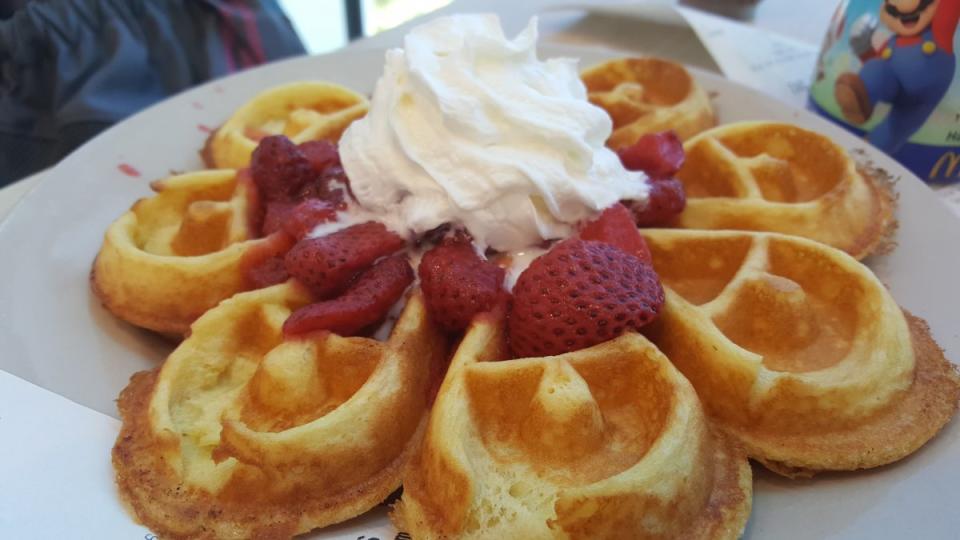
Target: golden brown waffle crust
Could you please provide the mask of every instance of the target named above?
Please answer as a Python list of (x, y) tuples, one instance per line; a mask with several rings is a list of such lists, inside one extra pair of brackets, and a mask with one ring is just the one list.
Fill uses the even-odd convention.
[(260, 93), (235, 111), (231, 117), (208, 137), (200, 154), (208, 168), (241, 168), (249, 165), (252, 153), (258, 142), (246, 132), (251, 128), (267, 134), (278, 134), (266, 124), (282, 119), (284, 127), (280, 132), (298, 144), (312, 140), (325, 140), (336, 142), (352, 121), (365, 115), (369, 106), (366, 97), (340, 85), (321, 81), (302, 81), (277, 86)]
[(92, 265), (89, 277), (91, 291), (106, 309), (121, 319), (135, 326), (147, 329), (156, 332), (173, 341), (179, 341), (189, 332), (190, 324), (212, 306), (202, 305), (196, 310), (181, 316), (170, 316), (162, 310), (152, 309), (140, 302), (125, 298), (113, 285), (107, 283), (97, 275), (99, 255)]
[(890, 243), (890, 237), (896, 226), (896, 199), (891, 183), (875, 171), (859, 166), (848, 152), (825, 136), (793, 125), (773, 122), (752, 121), (725, 124), (701, 133), (685, 142), (688, 160), (677, 175), (687, 190), (687, 207), (677, 220), (678, 227), (693, 229), (757, 231), (796, 235), (824, 243), (845, 251), (859, 260), (883, 248)]
[(674, 130), (681, 139), (685, 140), (716, 125), (716, 118), (708, 95), (684, 66), (664, 59), (649, 57), (635, 57), (610, 60), (583, 70), (581, 77), (588, 90), (588, 97), (591, 102), (607, 111), (613, 122), (613, 131), (607, 141), (608, 146), (615, 148), (631, 145), (643, 135), (668, 130)]
[[(308, 301), (303, 291), (289, 283), (235, 296), (204, 315), (194, 324), (192, 333), (160, 368), (135, 374), (117, 401), (123, 424), (112, 453), (118, 494), (138, 520), (163, 538), (287, 538), (358, 516), (379, 504), (401, 485), (403, 468), (421, 439), (427, 420), (428, 386), (445, 354), (445, 342), (428, 320), (421, 296), (414, 291), (386, 344), (365, 338), (344, 338), (325, 333), (298, 342), (277, 341), (279, 328), (271, 324), (268, 330), (251, 330), (253, 317), (280, 323), (278, 305), (299, 306)], [(277, 378), (265, 378), (266, 365), (283, 346), (308, 352), (311, 341), (318, 345), (317, 365), (339, 366), (335, 373), (320, 374), (304, 396), (327, 393), (336, 399), (332, 409), (323, 403), (318, 410), (307, 401), (301, 409), (285, 408), (291, 416), (273, 425), (275, 406), (260, 401), (260, 389), (278, 396)], [(226, 367), (211, 380), (245, 386), (227, 402), (191, 402), (202, 394), (196, 392), (196, 368), (203, 372), (241, 360), (220, 357), (232, 349), (257, 371), (236, 378), (239, 367)], [(207, 441), (208, 425), (183, 418), (197, 407), (224, 407), (214, 448), (206, 457), (190, 455), (198, 436)], [(209, 475), (190, 476), (184, 471), (210, 467), (211, 462), (237, 461), (220, 487), (208, 491)], [(344, 452), (354, 455), (356, 474), (339, 472), (331, 467)], [(286, 357), (295, 364), (274, 363), (280, 378), (304, 356), (298, 353)], [(365, 439), (367, 432), (380, 433), (395, 445)], [(237, 331), (246, 334), (249, 344), (239, 349)], [(348, 433), (335, 430), (352, 423), (363, 423)], [(267, 349), (269, 354), (256, 361), (252, 351)], [(298, 403), (281, 397), (285, 406)]]
[(746, 432), (730, 426), (719, 425), (746, 446), (749, 454), (769, 469), (781, 475), (792, 478), (803, 478), (827, 471), (848, 471), (877, 467), (895, 462), (917, 451), (943, 428), (956, 413), (960, 404), (960, 375), (957, 367), (944, 357), (943, 351), (933, 339), (926, 321), (903, 310), (909, 326), (916, 361), (913, 382), (909, 388), (888, 407), (857, 427), (840, 432), (819, 434), (785, 435)]
[(802, 238), (770, 233), (652, 229), (645, 232), (655, 265), (663, 281), (667, 300), (659, 319), (644, 331), (693, 383), (714, 423), (743, 444), (751, 458), (792, 477), (822, 470), (850, 470), (881, 466), (903, 458), (931, 439), (956, 413), (960, 390), (955, 367), (946, 360), (923, 321), (903, 311), (880, 281), (865, 266), (839, 250)]
[[(92, 265), (90, 276), (91, 290), (109, 311), (127, 322), (173, 337), (182, 337), (196, 319), (223, 300), (248, 287), (240, 264), (247, 252), (263, 243), (267, 239), (252, 239), (248, 221), (249, 193), (238, 181), (236, 171), (226, 169), (196, 172), (170, 177), (150, 184), (158, 194), (139, 200), (107, 228), (101, 248)], [(173, 226), (179, 227), (172, 235)]]
[[(116, 473), (115, 480), (120, 496), (137, 521), (164, 538), (218, 539), (213, 530), (205, 531), (201, 526), (195, 534), (180, 534), (170, 527), (171, 523), (179, 525), (208, 521), (234, 522), (238, 532), (247, 531), (251, 538), (286, 539), (314, 528), (342, 522), (364, 513), (384, 500), (401, 485), (403, 465), (409, 460), (426, 424), (425, 416), (409, 445), (377, 476), (347, 492), (305, 505), (243, 505), (241, 501), (220, 502), (203, 491), (184, 487), (170, 467), (158, 454), (176, 442), (170, 437), (158, 437), (151, 433), (148, 425), (138, 419), (145, 416), (159, 373), (158, 369), (136, 373), (118, 398), (118, 407), (124, 422), (112, 452), (112, 463)], [(305, 530), (302, 522), (311, 523)]]
[[(489, 537), (494, 534), (518, 538), (621, 538), (649, 534), (649, 519), (673, 534), (680, 527), (684, 538), (731, 539), (741, 536), (751, 511), (752, 475), (744, 450), (732, 438), (708, 425), (692, 387), (645, 338), (632, 333), (598, 346), (555, 357), (499, 361), (502, 341), (497, 315), (488, 315), (475, 322), (460, 345), (438, 395), (424, 439), (405, 472), (404, 493), (391, 515), (397, 527), (420, 539)], [(487, 446), (509, 444), (515, 429), (488, 400), (502, 403), (504, 396), (485, 398), (487, 386), (509, 375), (507, 393), (526, 396), (531, 384), (537, 384), (549, 394), (575, 395), (553, 386), (580, 372), (607, 397), (597, 398), (605, 403), (620, 391), (615, 387), (601, 390), (599, 373), (620, 373), (623, 380), (632, 381), (638, 370), (657, 369), (654, 378), (672, 392), (667, 420), (652, 446), (626, 463), (607, 464), (613, 468), (581, 484), (574, 480), (556, 486), (555, 500), (544, 507), (523, 498), (524, 511), (515, 506), (525, 495), (505, 491), (503, 481), (545, 486), (554, 466), (512, 468), (517, 464)], [(539, 436), (555, 442), (566, 433), (579, 433), (584, 425), (558, 411), (560, 424), (536, 421), (543, 431)], [(684, 478), (683, 487), (643, 484), (643, 478), (661, 478), (657, 463), (666, 468), (677, 467), (676, 475)], [(526, 459), (556, 460), (559, 455), (543, 454), (534, 445)], [(506, 521), (483, 525), (496, 514)], [(531, 373), (541, 373), (539, 384), (530, 380)], [(537, 416), (539, 404), (528, 411)], [(489, 418), (501, 418), (491, 425)], [(554, 373), (568, 374), (557, 379)]]
[(896, 217), (898, 206), (898, 197), (893, 184), (888, 179), (874, 171), (858, 166), (857, 171), (867, 182), (874, 194), (874, 198), (877, 202), (877, 210), (871, 227), (867, 228), (848, 252), (857, 259), (861, 260), (872, 255), (882, 255), (893, 249), (894, 243), (893, 237), (900, 224)]
[[(702, 513), (684, 533), (683, 538), (710, 540), (735, 540), (741, 537), (746, 527), (752, 508), (752, 471), (743, 449), (734, 439), (717, 429), (711, 429), (711, 436), (715, 439), (714, 452), (715, 465), (710, 496)], [(422, 507), (406, 504), (402, 498), (395, 505), (390, 517), (399, 531), (413, 530), (422, 532), (414, 538), (437, 539), (455, 538), (457, 535), (435, 535), (425, 531), (437, 530), (441, 518), (421, 511)], [(604, 538), (596, 535), (565, 531), (566, 536), (558, 534), (557, 538)], [(628, 531), (618, 530), (612, 538), (624, 538)], [(415, 464), (422, 456), (415, 455), (408, 461)], [(405, 485), (405, 494), (409, 493), (411, 488)]]

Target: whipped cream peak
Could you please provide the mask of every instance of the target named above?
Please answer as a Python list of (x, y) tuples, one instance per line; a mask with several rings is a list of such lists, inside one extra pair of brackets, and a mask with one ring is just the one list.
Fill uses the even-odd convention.
[(419, 234), (447, 222), (467, 228), (480, 248), (491, 247), (499, 251), (515, 250), (571, 235), (577, 222), (591, 217), (621, 199), (645, 199), (649, 188), (645, 174), (625, 170), (614, 152), (603, 146), (613, 126), (606, 112), (586, 101), (586, 90), (579, 78), (575, 59), (536, 59), (537, 30), (535, 17), (514, 40), (506, 39), (496, 15), (463, 15), (439, 18), (413, 29), (404, 39), (404, 48), (387, 51), (384, 72), (376, 86), (368, 115), (350, 125), (340, 142), (341, 158), (358, 203), (378, 215), (387, 226), (404, 235)]

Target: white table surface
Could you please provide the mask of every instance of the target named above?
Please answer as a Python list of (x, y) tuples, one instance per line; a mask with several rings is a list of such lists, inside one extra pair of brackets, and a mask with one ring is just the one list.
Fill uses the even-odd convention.
[[(600, 46), (668, 57), (687, 64), (716, 71), (716, 66), (691, 29), (684, 27), (667, 27), (630, 18), (614, 17), (589, 12), (589, 7), (632, 3), (636, 2), (601, 0), (456, 0), (446, 7), (383, 33), (351, 43), (348, 48), (382, 48), (400, 45), (402, 37), (412, 25), (418, 24), (424, 17), (461, 12), (494, 12), (499, 13), (508, 36), (520, 30), (531, 16), (539, 14), (542, 39), (548, 42)], [(796, 3), (792, 0), (763, 0), (757, 8), (753, 22), (759, 27), (811, 43), (818, 43), (838, 0), (805, 0), (803, 17), (796, 17)], [(41, 172), (0, 189), (0, 221), (10, 210), (43, 176)]]

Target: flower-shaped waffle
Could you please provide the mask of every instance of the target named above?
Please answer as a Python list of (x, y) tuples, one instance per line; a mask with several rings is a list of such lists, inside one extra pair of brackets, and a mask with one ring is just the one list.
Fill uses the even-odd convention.
[[(508, 69), (536, 61), (532, 26), (515, 43), (497, 46), (490, 18), (457, 25), (443, 20), (405, 40), (410, 51), (390, 53), (366, 127), (379, 119), (381, 130), (347, 130), (345, 140), (369, 144), (372, 172), (358, 166), (358, 153), (345, 152), (342, 162), (333, 140), (368, 107), (363, 97), (327, 84), (312, 103), (303, 84), (269, 91), (241, 109), (209, 139), (203, 154), (211, 165), (250, 166), (250, 175), (231, 179), (232, 185), (193, 197), (166, 185), (152, 201), (141, 201), (110, 233), (95, 267), (94, 286), (112, 309), (111, 298), (188, 303), (198, 294), (162, 284), (192, 279), (165, 269), (157, 260), (183, 265), (231, 251), (241, 252), (221, 274), (236, 278), (217, 301), (243, 289), (266, 287), (225, 300), (194, 322), (187, 338), (160, 369), (135, 376), (119, 401), (124, 423), (113, 454), (120, 492), (144, 523), (166, 537), (285, 537), (355, 516), (380, 501), (403, 480), (407, 490), (393, 517), (418, 537), (737, 537), (743, 530), (751, 504), (750, 471), (735, 423), (709, 421), (693, 385), (638, 331), (657, 318), (665, 295), (636, 224), (674, 223), (686, 200), (676, 174), (684, 156), (676, 135), (652, 135), (641, 145), (637, 134), (673, 128), (686, 138), (714, 124), (707, 96), (682, 67), (657, 60), (618, 60), (583, 73), (593, 101), (606, 107), (617, 130), (607, 139), (608, 120), (587, 104), (571, 63), (557, 61), (533, 70), (536, 84)], [(489, 125), (511, 135), (529, 126), (504, 130), (501, 120), (519, 117), (534, 124), (581, 106), (591, 111), (575, 125), (595, 157), (617, 147), (624, 168), (646, 171), (651, 180), (646, 198), (636, 182), (621, 186), (595, 221), (568, 224), (580, 237), (563, 240), (518, 272), (512, 302), (505, 302), (505, 270), (484, 257), (477, 234), (457, 215), (444, 215), (412, 239), (399, 226), (392, 204), (372, 205), (360, 186), (403, 185), (402, 199), (436, 183), (426, 157), (456, 164), (444, 137), (418, 154), (409, 149), (428, 114), (393, 115), (389, 104), (419, 101), (430, 114), (449, 110), (427, 84), (420, 61), (434, 68), (442, 55), (443, 72), (459, 82), (495, 73), (494, 87), (536, 97), (556, 77), (546, 109), (528, 117), (496, 106)], [(99, 281), (112, 255), (118, 274), (139, 267), (121, 264), (123, 253), (147, 252), (146, 279), (113, 294)], [(385, 320), (415, 277), (403, 249), (413, 246), (423, 293), (414, 292), (386, 344), (363, 337)], [(439, 377), (447, 340), (467, 328), (428, 420), (429, 395)], [(199, 311), (179, 315), (178, 327), (128, 319), (165, 332), (183, 331)], [(450, 103), (473, 103), (469, 89), (456, 83), (443, 95)], [(550, 156), (516, 159), (523, 170), (542, 161), (551, 174), (558, 162)], [(463, 30), (474, 31), (482, 48), (467, 47), (464, 62), (453, 53), (467, 41)], [(456, 185), (425, 190), (419, 208), (434, 208), (437, 193)], [(224, 222), (222, 206), (232, 207), (232, 218), (214, 235), (199, 225)], [(554, 149), (555, 139), (527, 129), (536, 146)], [(666, 318), (651, 334), (662, 339), (675, 320)], [(479, 141), (481, 154), (492, 140), (486, 131)], [(480, 109), (467, 107), (463, 116), (473, 121)], [(443, 114), (425, 125), (449, 125)], [(159, 224), (139, 232), (137, 220)], [(426, 171), (416, 183), (405, 171)], [(512, 253), (502, 253), (502, 264), (513, 266)], [(138, 216), (136, 208), (161, 207)], [(476, 50), (491, 57), (478, 64)]]
[(892, 197), (887, 186), (880, 184), (881, 180), (860, 172), (850, 155), (828, 137), (788, 124), (760, 122), (745, 122), (720, 126), (685, 141), (686, 162), (676, 176), (684, 185), (688, 204), (676, 223), (681, 227), (696, 229), (729, 229), (777, 232), (802, 236), (842, 249), (859, 259), (867, 255), (883, 242), (894, 222)]
[(344, 130), (356, 119), (365, 115), (368, 109), (368, 101), (365, 97), (342, 86), (324, 82), (297, 82), (273, 88), (261, 93), (237, 110), (209, 139), (203, 153), (207, 165), (212, 168), (242, 168), (249, 164), (251, 155), (259, 140), (266, 136), (283, 134), (297, 144), (314, 140), (338, 141)]
[(611, 538), (634, 537), (737, 538), (744, 528), (751, 506), (751, 471), (742, 450), (710, 427), (692, 386), (649, 341), (634, 332), (596, 346), (559, 356), (498, 361), (504, 356), (502, 315), (493, 312), (477, 317), (461, 343), (438, 394), (421, 447), (410, 462), (404, 481), (404, 493), (391, 516), (399, 527), (419, 539), (448, 538)]
[(901, 459), (931, 439), (955, 413), (960, 395), (960, 377), (932, 340), (925, 323), (903, 312), (871, 271), (846, 254), (829, 246), (797, 237), (776, 234), (719, 231), (645, 230), (655, 267), (663, 282), (667, 298), (659, 319), (644, 332), (691, 381), (716, 424), (742, 442), (750, 455), (775, 471), (788, 476), (808, 475), (823, 470), (849, 470), (879, 466)]
[(108, 228), (91, 274), (93, 290), (109, 310), (126, 321), (165, 334), (180, 335), (186, 332), (191, 322), (222, 300), (245, 288), (241, 262), (245, 254), (268, 240), (254, 238), (249, 225), (252, 186), (248, 177), (233, 170), (212, 170), (174, 176), (151, 184), (157, 195), (140, 200)]
[(632, 144), (642, 135), (672, 129), (684, 140), (716, 125), (712, 108), (706, 93), (682, 65), (656, 58), (645, 57), (616, 59), (599, 64), (583, 71), (580, 76), (587, 88), (589, 100), (607, 111), (613, 122), (614, 130), (607, 142), (610, 147), (617, 148)]
[(302, 288), (291, 283), (236, 295), (197, 320), (190, 335), (157, 370), (136, 374), (118, 399), (123, 425), (112, 454), (120, 493), (143, 523), (164, 538), (282, 538), (354, 517), (377, 505), (400, 486), (402, 467), (418, 441), (426, 422), (429, 392), (445, 354), (445, 341), (428, 322), (420, 296), (411, 295), (387, 342), (321, 332), (285, 340), (281, 328), (291, 311), (311, 301)]

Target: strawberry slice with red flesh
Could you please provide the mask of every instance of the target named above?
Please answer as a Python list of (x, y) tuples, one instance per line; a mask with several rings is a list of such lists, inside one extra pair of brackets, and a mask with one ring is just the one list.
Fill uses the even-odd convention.
[(618, 203), (601, 212), (599, 217), (583, 226), (579, 233), (580, 239), (604, 242), (617, 247), (635, 256), (640, 260), (648, 264), (652, 261), (648, 245), (636, 227), (633, 214), (622, 204)]
[[(301, 210), (291, 212), (297, 205), (311, 199), (316, 199), (327, 202), (336, 210), (344, 210), (347, 204), (348, 182), (341, 165), (337, 149), (333, 144), (323, 141), (311, 141), (297, 146), (283, 135), (265, 137), (254, 151), (251, 161), (251, 173), (258, 192), (262, 208), (261, 235), (265, 236), (283, 228), (288, 216), (294, 216), (294, 220), (310, 212)], [(295, 223), (290, 226), (297, 230), (302, 223)]]
[(345, 210), (349, 186), (349, 182), (342, 167), (338, 149), (334, 144), (327, 141), (309, 141), (299, 145), (299, 149), (309, 161), (318, 175), (316, 179), (301, 186), (297, 194), (300, 199), (318, 198), (331, 203), (339, 210)]
[(343, 210), (347, 208), (348, 196), (353, 197), (349, 192), (349, 181), (341, 165), (331, 165), (314, 179), (301, 185), (296, 194), (296, 200), (319, 199), (332, 203), (337, 210)]
[(384, 319), (393, 305), (401, 298), (404, 292), (414, 279), (414, 273), (406, 257), (402, 255), (395, 255), (382, 260), (360, 274), (356, 280), (341, 296), (333, 299), (308, 305), (294, 312), (284, 323), (283, 330), (286, 336), (299, 335), (314, 331), (325, 330), (344, 336), (354, 335)]
[(643, 135), (634, 144), (617, 149), (617, 153), (624, 167), (630, 170), (642, 171), (655, 178), (670, 177), (677, 173), (683, 165), (685, 158), (685, 154), (682, 142), (673, 130)]
[(279, 231), (283, 231), (283, 225), (291, 211), (297, 203), (280, 201), (265, 202), (260, 232), (262, 236), (268, 236)]
[(319, 224), (335, 221), (338, 215), (330, 202), (313, 199), (297, 203), (272, 202), (267, 205), (261, 229), (268, 241), (263, 248), (251, 250), (253, 254), (246, 257), (247, 261), (244, 267), (244, 271), (248, 284), (254, 288), (261, 288), (286, 281), (289, 277), (285, 262), (285, 255), (296, 242), (306, 236)]
[(351, 226), (322, 237), (301, 239), (285, 256), (285, 266), (289, 274), (308, 286), (318, 298), (328, 298), (344, 290), (355, 275), (371, 266), (377, 259), (392, 254), (405, 246), (405, 240), (388, 229), (381, 223), (371, 221)]
[(511, 349), (517, 357), (554, 355), (581, 349), (607, 341), (627, 331), (639, 329), (657, 317), (664, 302), (664, 292), (658, 276), (650, 265), (643, 263), (633, 255), (609, 244), (572, 238), (555, 245), (549, 252), (534, 260), (520, 276), (513, 290), (514, 299), (507, 322)]
[(302, 239), (320, 224), (333, 222), (337, 220), (337, 214), (334, 204), (328, 201), (317, 199), (307, 199), (294, 206), (288, 213), (282, 225), (284, 231), (298, 240)]
[(245, 278), (247, 289), (258, 289), (281, 283), (290, 278), (285, 267), (284, 258), (286, 253), (293, 245), (293, 239), (287, 234), (281, 232), (272, 234), (255, 245), (244, 254), (240, 264), (241, 270)]
[(332, 166), (340, 166), (341, 164), (339, 153), (336, 145), (327, 141), (319, 140), (302, 143), (297, 147), (310, 163), (316, 172), (322, 173)]
[(252, 289), (259, 289), (285, 282), (289, 279), (289, 275), (286, 270), (283, 255), (266, 258), (256, 264), (249, 267), (245, 276)]
[(479, 257), (468, 237), (447, 237), (436, 247), (424, 254), (418, 268), (421, 285), (428, 310), (435, 322), (448, 331), (460, 331), (468, 326), (476, 314), (492, 309), (503, 292), (504, 269)]
[(306, 236), (319, 224), (332, 222), (337, 220), (337, 214), (333, 203), (318, 199), (308, 199), (298, 203), (273, 202), (267, 203), (262, 229), (264, 235), (268, 235), (278, 231), (283, 231), (298, 240)]

